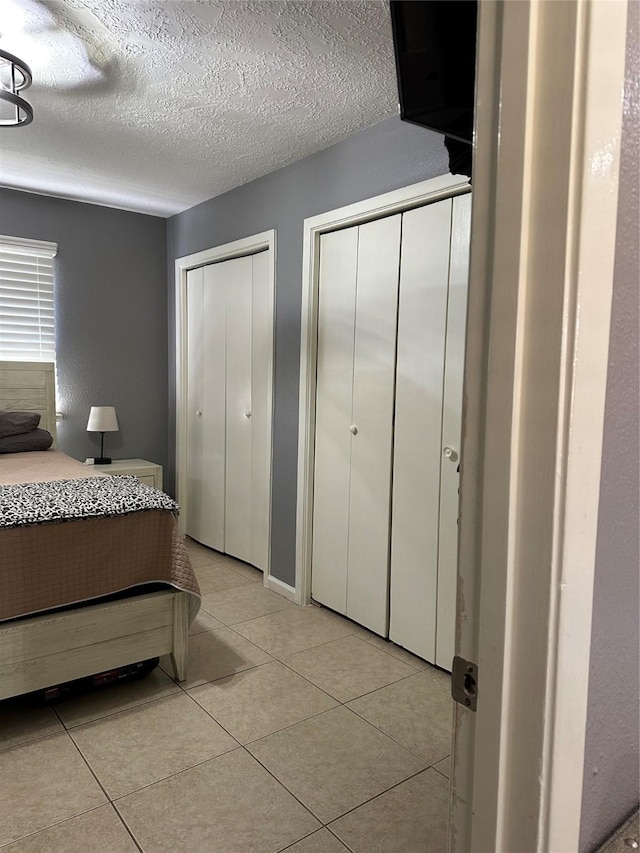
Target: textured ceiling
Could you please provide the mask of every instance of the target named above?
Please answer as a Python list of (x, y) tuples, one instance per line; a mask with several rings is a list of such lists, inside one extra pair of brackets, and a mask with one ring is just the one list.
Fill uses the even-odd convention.
[(23, 58), (32, 68), (35, 82), (26, 94), (34, 109), (34, 122), (26, 128), (0, 128), (0, 184), (167, 216), (304, 157), (397, 112), (397, 96), (388, 4), (382, 0), (276, 0), (272, 2), (184, 0), (3, 0), (0, 47)]

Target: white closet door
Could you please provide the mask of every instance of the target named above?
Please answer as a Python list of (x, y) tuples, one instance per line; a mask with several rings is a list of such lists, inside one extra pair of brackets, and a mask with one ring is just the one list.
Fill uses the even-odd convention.
[(251, 559), (252, 423), (251, 377), (252, 355), (252, 257), (248, 256), (230, 260), (218, 265), (219, 272), (224, 275), (226, 292), (226, 465), (225, 488), (225, 552), (249, 563)]
[(201, 463), (203, 438), (203, 371), (204, 355), (203, 269), (199, 268), (187, 271), (187, 327), (188, 349), (187, 396), (187, 492), (186, 496), (187, 512), (187, 520), (186, 533), (198, 541), (203, 541), (203, 522), (202, 499), (205, 477)]
[(270, 460), (271, 450), (268, 443), (269, 423), (269, 389), (271, 377), (273, 329), (271, 319), (273, 315), (269, 282), (269, 252), (262, 252), (252, 256), (252, 356), (251, 379), (251, 413), (252, 436), (251, 459), (251, 553), (249, 562), (263, 571), (268, 569), (269, 527)]
[(349, 517), (347, 616), (377, 633), (386, 637), (388, 630), (389, 542), (397, 306), (400, 252), (401, 214), (359, 226), (359, 231), (351, 438), (351, 468)]
[(452, 201), (447, 199), (404, 214), (399, 307), (395, 424), (390, 602), (390, 639), (426, 659), (435, 662), (438, 582), (438, 552), (443, 390)]
[(351, 440), (356, 282), (358, 258), (358, 227), (323, 235), (320, 239), (320, 255), (318, 323), (314, 491), (312, 563), (312, 595), (314, 599), (341, 613), (345, 613), (347, 606), (347, 574), (349, 523), (349, 494), (351, 451)]
[(199, 540), (208, 546), (221, 551), (225, 550), (225, 438), (226, 354), (225, 309), (225, 278), (219, 265), (210, 265), (203, 268), (203, 296), (204, 338), (202, 347), (203, 359), (201, 367), (203, 390), (203, 413), (200, 419), (203, 435), (199, 450), (202, 485), (200, 514), (202, 519), (202, 531)]
[(454, 452), (442, 456), (439, 535), (436, 655), (435, 664), (451, 671), (455, 647), (458, 535), (459, 477), (464, 364), (471, 214), (471, 194), (453, 199), (453, 208), (445, 364), (442, 433), (443, 452), (447, 447)]

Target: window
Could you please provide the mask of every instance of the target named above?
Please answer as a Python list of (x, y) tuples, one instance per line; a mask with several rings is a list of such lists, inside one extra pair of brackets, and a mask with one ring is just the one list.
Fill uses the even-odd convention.
[(57, 252), (57, 244), (12, 237), (0, 236), (0, 360), (21, 361), (55, 361), (54, 289), (53, 274), (53, 259)]

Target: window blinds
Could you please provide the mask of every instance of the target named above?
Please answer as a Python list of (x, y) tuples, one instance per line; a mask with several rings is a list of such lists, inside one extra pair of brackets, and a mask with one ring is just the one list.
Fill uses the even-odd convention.
[(53, 270), (53, 260), (57, 251), (57, 244), (19, 238), (0, 236), (0, 360), (21, 361), (55, 361), (54, 291)]

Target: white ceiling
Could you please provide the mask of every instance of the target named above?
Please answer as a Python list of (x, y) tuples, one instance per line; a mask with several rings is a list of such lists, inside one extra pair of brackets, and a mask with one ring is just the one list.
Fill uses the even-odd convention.
[(24, 59), (32, 68), (35, 82), (25, 95), (34, 108), (34, 123), (24, 128), (0, 128), (0, 181), (2, 185), (168, 216), (304, 157), (397, 112), (397, 92), (387, 0), (277, 0), (273, 2), (225, 0), (1, 0), (0, 47)]

